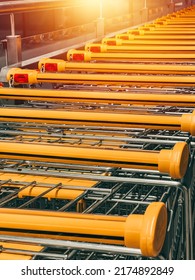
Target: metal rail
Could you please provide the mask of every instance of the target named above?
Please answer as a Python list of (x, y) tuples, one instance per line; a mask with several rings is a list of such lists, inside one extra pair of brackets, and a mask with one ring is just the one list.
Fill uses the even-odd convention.
[(7, 120), (10, 121), (14, 121), (14, 118), (16, 121), (31, 122), (36, 122), (41, 123), (45, 122), (49, 123), (70, 124), (76, 124), (97, 125), (110, 126), (112, 127), (117, 126), (141, 128), (161, 129), (174, 130), (180, 130), (185, 132), (189, 132), (193, 136), (195, 136), (195, 116), (194, 112), (186, 114), (178, 115), (168, 115), (157, 113), (159, 114), (152, 114), (137, 111), (137, 114), (129, 111), (130, 114), (123, 113), (119, 111), (119, 113), (109, 112), (104, 113), (100, 111), (90, 112), (83, 111), (81, 110), (73, 111), (51, 110), (36, 109), (24, 108), (2, 108), (0, 112), (0, 119), (3, 121)]
[[(56, 59), (44, 58), (39, 61), (38, 65), (38, 69), (42, 72), (58, 72), (81, 71), (99, 73), (132, 73), (163, 74), (180, 74), (193, 75), (195, 72), (195, 65), (183, 65), (179, 67), (176, 65), (172, 65), (150, 64), (137, 64), (111, 63), (113, 64), (107, 63), (93, 63), (85, 62), (87, 63), (77, 62), (71, 62), (65, 61), (61, 59)], [(109, 40), (113, 43), (113, 39), (103, 39), (107, 41)], [(125, 40), (122, 41), (126, 42)]]
[[(188, 41), (194, 40), (195, 40), (195, 35), (190, 35), (186, 36), (185, 34), (175, 36), (167, 34), (163, 35), (157, 34), (155, 35), (151, 34), (149, 35), (144, 33), (144, 36), (142, 36), (144, 30), (140, 30), (129, 31), (128, 33), (124, 33), (118, 34), (115, 36), (116, 39), (129, 40), (133, 42), (133, 40), (138, 41), (140, 41), (140, 43), (150, 41), (152, 45), (155, 42), (162, 42), (163, 45), (163, 42), (167, 43), (175, 41), (180, 41), (185, 40), (187, 41), (186, 44), (188, 44)], [(167, 29), (169, 30), (170, 28), (164, 29), (164, 27), (162, 27), (162, 31), (166, 32)], [(186, 31), (186, 28), (185, 29)], [(158, 32), (158, 29), (157, 30)], [(183, 31), (184, 33), (184, 30)]]
[[(51, 102), (58, 103), (62, 108), (65, 104), (70, 103), (74, 104), (74, 107), (78, 107), (80, 105), (84, 107), (88, 105), (92, 107), (102, 105), (105, 109), (106, 105), (104, 104), (126, 104), (147, 105), (170, 106), (175, 107), (175, 112), (177, 107), (190, 108), (191, 112), (195, 106), (195, 93), (193, 89), (181, 89), (177, 88), (173, 89), (146, 89), (142, 88), (138, 89), (134, 88), (122, 89), (117, 91), (108, 87), (109, 88), (105, 88), (105, 92), (98, 90), (98, 87), (95, 92), (95, 90), (73, 90), (74, 89), (65, 90), (66, 88), (62, 88), (64, 90), (46, 89), (42, 88), (42, 89), (36, 88), (38, 89), (12, 88), (5, 88), (1, 87), (0, 90), (0, 99), (21, 100), (25, 100), (29, 101), (29, 104), (36, 104), (32, 101), (40, 101), (47, 102), (48, 105)], [(44, 103), (41, 104), (44, 106)]]
[(119, 43), (114, 45), (112, 44), (106, 44), (106, 42), (104, 39), (103, 43), (87, 43), (85, 46), (85, 50), (88, 51), (98, 53), (96, 52), (107, 53), (136, 53), (144, 53), (149, 54), (147, 53), (155, 54), (157, 53), (164, 54), (168, 53), (169, 54), (173, 53), (174, 54), (180, 53), (180, 55), (185, 54), (194, 54), (195, 49), (194, 46), (186, 45), (170, 45), (172, 44), (166, 45), (161, 44), (159, 45), (134, 45), (128, 44), (130, 45), (124, 44), (119, 44)]
[(145, 150), (141, 152), (138, 150), (115, 150), (115, 151), (108, 149), (104, 149), (98, 148), (98, 149), (71, 147), (65, 147), (57, 145), (53, 146), (48, 144), (46, 145), (15, 143), (6, 142), (2, 141), (0, 145), (1, 158), (22, 159), (37, 160), (42, 161), (70, 163), (80, 163), (104, 166), (118, 166), (140, 168), (145, 168), (157, 170), (164, 173), (170, 174), (170, 177), (180, 179), (185, 175), (188, 166), (189, 154), (188, 145), (184, 142), (177, 142), (172, 150), (164, 149), (154, 152)]
[[(59, 73), (43, 73), (36, 70), (13, 68), (7, 71), (6, 78), (10, 85), (11, 86), (23, 84), (30, 84), (49, 83), (72, 84), (97, 84), (128, 85), (149, 85), (153, 84), (156, 86), (172, 86), (170, 85), (178, 86), (193, 87), (195, 83), (194, 80), (194, 76), (172, 75), (136, 75), (106, 74), (102, 75), (98, 74), (93, 74)], [(95, 55), (95, 60), (99, 56), (104, 55), (101, 57), (107, 57), (107, 55), (113, 58), (117, 56), (121, 60), (122, 58), (120, 53), (94, 53), (90, 52), (78, 51), (73, 50), (68, 52), (68, 61), (74, 59), (76, 53), (77, 56), (78, 52), (82, 52), (82, 55), (86, 54), (88, 56), (92, 54)], [(124, 57), (129, 55), (124, 53)], [(168, 54), (171, 59), (171, 55), (169, 52)], [(163, 57), (164, 53), (159, 55)], [(183, 58), (185, 54), (181, 57)], [(192, 54), (186, 54), (191, 55)], [(194, 56), (195, 59), (195, 53)]]
[(112, 53), (100, 53), (98, 47), (98, 52), (91, 52), (83, 50), (75, 50), (75, 49), (67, 51), (67, 60), (70, 61), (97, 61), (108, 62), (106, 61), (114, 62), (118, 61), (123, 62), (150, 62), (148, 63), (155, 62), (164, 62), (169, 63), (173, 62), (182, 63), (194, 63), (195, 55), (194, 53), (182, 53), (184, 52), (178, 53), (160, 53), (162, 52), (156, 53), (147, 53), (143, 52), (135, 53), (118, 53), (120, 52)]
[[(169, 49), (166, 46), (170, 46), (170, 51), (172, 48), (172, 46), (176, 46), (176, 51), (178, 46), (186, 46), (182, 49), (188, 50), (188, 46), (194, 46), (195, 42), (195, 40), (185, 40), (187, 41), (181, 40), (176, 40), (178, 39), (172, 40), (148, 40), (148, 38), (146, 35), (146, 39), (135, 39), (134, 36), (129, 36), (129, 40), (123, 40), (122, 37), (126, 35), (121, 35), (122, 38), (121, 37), (116, 35), (116, 38), (104, 38), (101, 43), (104, 44), (106, 44), (108, 46), (132, 46), (129, 48), (124, 48), (124, 50), (126, 49), (129, 51), (134, 49), (133, 46), (137, 46), (135, 47), (139, 49), (137, 50), (145, 48), (142, 46), (150, 46), (151, 50), (152, 50), (154, 46), (162, 45), (161, 49), (164, 50)], [(109, 47), (107, 47), (108, 52), (109, 51)], [(154, 48), (156, 49), (160, 49), (159, 46), (158, 48)]]
[[(165, 237), (167, 224), (167, 211), (164, 203), (160, 202), (152, 202), (146, 209), (144, 215), (138, 214), (131, 214), (127, 217), (107, 215), (99, 215), (68, 213), (63, 213), (52, 211), (39, 211), (16, 209), (0, 208), (1, 218), (1, 228), (12, 229), (27, 230), (44, 232), (46, 231), (77, 235), (84, 238), (87, 235), (86, 241), (91, 237), (100, 239), (101, 237), (115, 240), (120, 240), (126, 247), (140, 249), (143, 255), (153, 257), (159, 255), (163, 245)], [(150, 240), (150, 237), (154, 242), (146, 241), (144, 240)], [(159, 232), (159, 225), (161, 225), (161, 229)], [(17, 224), (12, 221), (17, 220)]]
[(71, 1), (67, 0), (56, 0), (58, 1), (50, 0), (40, 0), (42, 1), (36, 0), (32, 0), (28, 1), (22, 0), (20, 1), (1, 1), (0, 6), (0, 14), (20, 13), (25, 12), (40, 10), (56, 9), (66, 7), (74, 7), (78, 5), (80, 5), (84, 3), (84, 1), (78, 0)]

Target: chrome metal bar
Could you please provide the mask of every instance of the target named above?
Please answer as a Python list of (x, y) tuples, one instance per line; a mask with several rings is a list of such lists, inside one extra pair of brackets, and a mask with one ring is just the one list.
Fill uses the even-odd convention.
[(107, 245), (101, 244), (101, 246), (98, 244), (93, 243), (93, 244), (85, 242), (64, 241), (62, 240), (55, 240), (43, 238), (37, 238), (21, 237), (4, 235), (0, 235), (0, 240), (4, 241), (23, 242), (36, 245), (45, 246), (56, 248), (69, 248), (79, 250), (95, 251), (107, 253), (123, 254), (126, 255), (141, 256), (141, 251), (138, 249), (129, 248), (118, 246)]
[(13, 193), (12, 193), (1, 199), (0, 200), (0, 207), (4, 206), (7, 202), (9, 202), (15, 198), (16, 198), (19, 192), (24, 190), (25, 189), (29, 187), (37, 185), (36, 184), (36, 182), (34, 181), (28, 184), (24, 185), (25, 186), (19, 189)]
[[(159, 138), (159, 140), (149, 139), (142, 139), (122, 136), (118, 137), (114, 135), (110, 136), (93, 135), (83, 134), (77, 134), (73, 133), (65, 134), (49, 133), (35, 132), (31, 132), (12, 130), (0, 130), (0, 140), (3, 139), (10, 139), (5, 136), (4, 137), (6, 138), (2, 138), (4, 133), (6, 135), (26, 136), (34, 136), (54, 138), (65, 139), (77, 139), (98, 140), (103, 140), (117, 142), (122, 141), (130, 143), (146, 143), (148, 142), (152, 144), (156, 144), (160, 143), (167, 144), (175, 144), (176, 142), (177, 141), (163, 139), (162, 142)], [(180, 141), (184, 140), (184, 141), (188, 139), (187, 135), (182, 137), (177, 137)], [(153, 135), (153, 137), (157, 138), (157, 135)], [(41, 138), (37, 138), (40, 139), (41, 141)], [(165, 137), (166, 136), (162, 137), (165, 138)]]
[(61, 259), (63, 260), (67, 259), (67, 256), (62, 254), (50, 253), (46, 253), (37, 251), (29, 250), (19, 249), (15, 249), (7, 247), (5, 248), (1, 246), (0, 248), (0, 252), (8, 254), (26, 255), (29, 256), (38, 256), (45, 257), (46, 259), (50, 258), (49, 259), (59, 260)]
[(24, 208), (25, 207), (29, 205), (35, 201), (36, 200), (42, 197), (51, 191), (62, 186), (62, 185), (63, 184), (59, 183), (43, 192), (39, 195), (31, 199), (25, 203), (19, 206), (18, 209)]

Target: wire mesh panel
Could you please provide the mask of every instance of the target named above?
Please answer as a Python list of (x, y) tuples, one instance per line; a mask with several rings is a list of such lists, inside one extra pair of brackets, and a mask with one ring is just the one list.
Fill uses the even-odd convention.
[[(190, 234), (186, 229), (185, 224), (189, 219), (185, 189), (180, 183), (170, 181), (169, 177), (163, 176), (155, 172), (137, 172), (134, 170), (123, 169), (115, 170), (109, 169), (95, 170), (88, 168), (79, 172), (80, 166), (75, 166), (75, 170), (69, 166), (58, 167), (47, 167), (47, 171), (43, 170), (39, 163), (17, 162), (2, 163), (1, 197), (0, 202), (1, 209), (26, 209), (31, 210), (46, 209), (43, 211), (54, 211), (68, 213), (81, 212), (84, 214), (89, 214), (121, 217), (125, 217), (131, 214), (144, 214), (148, 206), (154, 202), (162, 202), (166, 204), (169, 220), (167, 228), (166, 239), (161, 253), (163, 258), (170, 259), (176, 258), (185, 259), (189, 253), (189, 238)], [(123, 241), (119, 239), (119, 241), (99, 236), (81, 236), (73, 234), (68, 236), (61, 233), (54, 236), (51, 232), (39, 232), (30, 230), (27, 236), (32, 237), (35, 243), (36, 237), (49, 238), (54, 238), (52, 248), (45, 246), (43, 251), (50, 254), (46, 255), (28, 253), (31, 257), (33, 256), (40, 259), (49, 258), (53, 259), (52, 252), (59, 255), (62, 254), (61, 259), (65, 254), (67, 259), (95, 259), (99, 258), (104, 259), (124, 259), (145, 258), (139, 250), (135, 252), (130, 250), (126, 253), (120, 253), (120, 251), (125, 247), (121, 247)], [(78, 243), (81, 247), (81, 251), (64, 247), (55, 249), (55, 240), (64, 240), (64, 238)], [(69, 192), (78, 191), (77, 195), (70, 200), (63, 197), (58, 198), (52, 195), (54, 189), (63, 190), (68, 189)], [(22, 237), (25, 231), (1, 228), (1, 234), (7, 235), (17, 235)], [(58, 184), (42, 183), (44, 176), (50, 177), (50, 181), (57, 177)], [(84, 249), (89, 240), (91, 246), (95, 248), (93, 251)], [(36, 174), (37, 181), (33, 181), (29, 182), (28, 176), (32, 176)], [(104, 251), (104, 246), (114, 246), (113, 250), (119, 250), (118, 254), (113, 254), (111, 248), (113, 247), (105, 247), (106, 253)], [(68, 185), (64, 184), (65, 177), (70, 179)], [(39, 194), (32, 196), (35, 189), (39, 190)], [(86, 186), (86, 183), (92, 180), (90, 188)], [(30, 196), (24, 193), (29, 190), (33, 193)], [(102, 245), (98, 253), (98, 243)], [(9, 176), (13, 179), (6, 180)], [(78, 184), (80, 179), (83, 184)], [(12, 180), (16, 177), (17, 181)]]
[[(188, 227), (192, 222), (187, 197), (193, 178), (186, 175), (182, 182), (188, 181), (188, 191), (183, 184), (170, 187), (171, 182), (169, 177), (154, 171), (118, 168), (78, 165), (20, 160), (13, 160), (8, 157), (1, 161), (1, 190), (0, 207), (7, 209), (35, 209), (39, 210), (88, 213), (98, 215), (126, 217), (131, 214), (144, 214), (148, 205), (154, 202), (160, 201), (165, 203), (168, 210), (169, 221), (165, 241), (160, 258), (171, 259), (185, 259), (190, 257), (192, 232)], [(121, 129), (97, 127), (89, 127), (65, 125), (42, 125), (30, 123), (26, 124), (17, 122), (11, 123), (3, 122), (1, 131), (0, 140), (4, 142), (11, 141), (17, 143), (36, 143), (51, 144), (61, 146), (80, 146), (98, 148), (127, 151), (132, 149), (157, 151), (171, 148), (179, 141), (185, 141), (193, 147), (193, 142), (188, 133), (177, 131), (142, 129)], [(70, 259), (93, 259), (97, 258), (108, 259), (124, 259), (145, 258), (141, 252), (134, 254), (130, 251), (126, 254), (113, 254), (102, 252), (81, 249), (81, 251), (73, 249), (65, 258)], [(41, 254), (28, 252), (28, 256), (36, 258), (54, 258), (53, 252), (66, 255), (64, 249), (60, 248), (60, 253), (55, 249), (46, 247), (40, 251), (48, 254)], [(81, 237), (57, 235), (55, 239), (68, 239), (79, 242), (89, 241), (89, 236), (85, 241)], [(108, 240), (99, 236), (97, 240), (93, 238), (90, 242), (96, 245), (97, 241), (104, 245), (109, 243), (116, 244), (116, 240)], [(55, 238), (49, 231), (43, 238), (50, 237)], [(36, 233), (29, 233), (30, 237), (37, 237)], [(23, 232), (17, 232), (17, 235), (22, 236)], [(191, 169), (193, 165), (190, 159)], [(122, 244), (119, 241), (120, 250)], [(137, 184), (133, 181), (139, 180)]]

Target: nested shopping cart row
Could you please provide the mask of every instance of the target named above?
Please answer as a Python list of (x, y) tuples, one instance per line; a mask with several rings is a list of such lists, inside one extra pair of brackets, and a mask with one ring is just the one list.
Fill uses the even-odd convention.
[[(80, 134), (80, 144), (84, 139), (86, 129), (86, 135), (90, 136), (90, 129), (93, 134), (97, 133), (98, 140), (98, 128), (100, 135), (104, 135), (106, 141), (105, 133), (109, 136), (110, 133), (116, 135), (116, 131), (109, 131), (107, 132), (100, 127), (87, 128), (79, 127), (66, 127), (62, 125), (54, 127), (53, 125), (42, 127), (36, 124), (32, 124), (28, 126), (23, 123), (4, 123), (5, 128), (4, 133), (1, 130), (1, 143), (4, 155), (1, 166), (1, 180), (2, 197), (0, 201), (0, 206), (6, 210), (2, 212), (5, 217), (5, 236), (1, 237), (6, 240), (9, 240), (10, 235), (17, 235), (16, 240), (19, 236), (23, 236), (28, 229), (32, 233), (28, 233), (28, 237), (32, 237), (36, 242), (37, 234), (35, 231), (40, 230), (39, 237), (43, 235), (43, 242), (47, 242), (47, 238), (62, 239), (85, 243), (78, 243), (77, 246), (86, 246), (86, 242), (92, 242), (91, 246), (95, 248), (97, 242), (108, 244), (113, 246), (117, 242), (117, 246), (107, 248), (102, 245), (102, 250), (107, 250), (107, 258), (111, 258), (112, 254), (108, 254), (108, 250), (112, 250), (120, 253), (120, 258), (135, 258), (141, 255), (148, 257), (146, 253), (134, 250), (135, 243), (128, 245), (129, 250), (123, 252), (123, 241), (117, 241), (112, 236), (112, 232), (108, 238), (103, 235), (101, 238), (96, 236), (97, 232), (92, 234), (88, 232), (89, 236), (85, 237), (79, 231), (76, 237), (67, 235), (66, 229), (64, 229), (66, 233), (64, 238), (57, 235), (58, 229), (53, 230), (50, 223), (46, 226), (48, 230), (42, 229), (36, 224), (37, 218), (35, 218), (35, 224), (31, 224), (32, 220), (27, 217), (31, 225), (27, 225), (22, 228), (20, 226), (20, 232), (13, 225), (14, 213), (20, 216), (16, 216), (17, 220), (21, 217), (22, 221), (24, 222), (23, 212), (14, 210), (23, 208), (28, 210), (25, 215), (37, 214), (30, 209), (49, 209), (53, 211), (60, 211), (59, 206), (62, 205), (61, 211), (73, 211), (86, 213), (90, 213), (90, 209), (98, 209), (94, 213), (100, 213), (104, 215), (110, 213), (121, 216), (126, 216), (131, 203), (144, 205), (143, 201), (152, 199), (151, 195), (154, 190), (164, 192), (160, 195), (167, 198), (167, 185), (170, 190), (170, 198), (170, 204), (173, 197), (172, 191), (177, 193), (174, 203), (177, 204), (184, 200), (182, 207), (185, 213), (183, 225), (187, 223), (183, 233), (186, 239), (185, 249), (175, 249), (175, 256), (164, 255), (165, 258), (175, 258), (180, 257), (189, 258), (192, 248), (191, 240), (192, 236), (192, 225), (190, 207), (188, 199), (189, 189), (182, 182), (184, 178), (180, 182), (172, 180), (167, 175), (151, 169), (140, 170), (136, 166), (120, 168), (104, 166), (98, 168), (95, 164), (93, 169), (92, 163), (83, 165), (65, 164), (61, 162), (57, 162), (52, 158), (46, 161), (40, 160), (40, 154), (37, 154), (37, 158), (31, 159), (30, 154), (33, 150), (33, 155), (38, 145), (41, 150), (41, 156), (43, 156), (45, 147), (42, 143), (46, 142), (45, 137), (46, 131), (48, 134), (47, 144), (50, 150), (47, 156), (51, 157), (52, 149), (61, 148), (60, 157), (64, 148), (64, 144), (62, 140), (65, 131), (70, 131), (73, 137)], [(124, 140), (124, 134), (131, 135), (130, 139), (121, 146), (121, 139), (118, 150), (126, 151), (126, 156), (134, 145), (140, 145), (139, 149), (143, 150), (145, 149), (156, 152), (164, 147), (167, 153), (169, 149), (175, 147), (179, 148), (178, 144), (185, 143), (184, 146), (189, 145), (189, 134), (172, 134), (167, 135), (167, 131), (164, 131), (165, 140), (162, 133), (155, 134), (154, 130), (153, 141), (151, 141), (152, 134), (151, 130), (138, 129), (137, 131), (134, 129), (128, 131), (124, 130), (119, 132), (120, 138)], [(28, 256), (52, 258), (52, 254), (44, 255), (23, 249), (18, 256), (20, 259), (23, 253)], [(166, 246), (171, 247), (170, 242), (174, 242), (175, 237), (179, 238), (176, 232), (172, 235), (168, 234), (168, 228), (166, 227), (166, 235), (170, 235), (170, 239)], [(129, 197), (129, 183), (132, 179), (133, 185), (132, 193), (136, 190), (140, 193)], [(109, 190), (109, 182), (116, 182), (116, 189)], [(8, 244), (4, 244), (6, 254), (6, 246), (9, 252), (14, 252), (12, 245), (8, 246)], [(28, 154), (28, 160), (22, 157), (18, 158), (19, 152)], [(148, 184), (147, 190), (148, 194), (144, 197), (145, 182)], [(171, 212), (168, 210), (169, 223), (172, 223)], [(47, 212), (43, 211), (41, 220), (46, 218)], [(58, 131), (58, 138), (57, 140), (56, 129), (63, 131), (62, 136)], [(91, 144), (94, 148), (94, 136), (88, 146)], [(160, 208), (169, 205), (163, 201), (165, 205), (159, 204)], [(121, 195), (125, 190), (128, 192), (124, 194), (124, 202)], [(89, 254), (87, 250), (83, 254), (83, 258)], [(50, 145), (54, 136), (55, 145)], [(177, 227), (180, 228), (180, 222), (176, 220)], [(113, 201), (109, 199), (115, 194), (116, 196)], [(101, 149), (96, 148), (98, 153), (99, 157)], [(115, 211), (115, 206), (119, 211), (119, 215)], [(190, 155), (189, 166), (192, 166)], [(88, 197), (87, 192), (94, 194)], [(79, 150), (77, 140), (77, 156)], [(25, 133), (26, 131), (30, 132), (26, 137)], [(150, 252), (149, 257), (155, 257)], [(117, 157), (117, 150), (113, 154)], [(136, 181), (142, 183), (137, 186)], [(115, 220), (125, 219), (121, 217)], [(55, 135), (51, 134), (53, 129)], [(9, 217), (12, 218), (8, 224)], [(181, 163), (184, 164), (184, 157)], [(55, 246), (55, 239), (52, 247)], [(6, 155), (6, 145), (8, 149)], [(12, 211), (7, 209), (12, 207)], [(128, 203), (128, 197), (131, 199)], [(94, 223), (94, 232), (96, 228)], [(52, 235), (55, 231), (55, 237)], [(37, 130), (36, 135), (33, 133)], [(159, 201), (154, 198), (155, 202)], [(120, 210), (120, 202), (122, 205)], [(181, 220), (181, 212), (179, 216)], [(102, 196), (99, 196), (99, 191)], [(102, 204), (104, 205), (101, 211)], [(106, 148), (104, 152), (106, 155)], [(96, 218), (91, 217), (92, 220)], [(163, 244), (164, 238), (161, 243)]]
[[(1, 155), (0, 168), (0, 184), (1, 246), (0, 259), (169, 259), (193, 259), (194, 217), (194, 199), (195, 195), (194, 172), (194, 68), (195, 49), (193, 45), (195, 38), (194, 23), (194, 7), (170, 15), (137, 29), (132, 29), (113, 38), (106, 38), (99, 42), (86, 45), (83, 50), (70, 50), (67, 54), (67, 60), (46, 58), (40, 60), (37, 70), (16, 68), (5, 70), (5, 81), (9, 87), (0, 87), (0, 96), (2, 103), (0, 114), (0, 151)], [(6, 104), (5, 99), (16, 101), (14, 105)]]

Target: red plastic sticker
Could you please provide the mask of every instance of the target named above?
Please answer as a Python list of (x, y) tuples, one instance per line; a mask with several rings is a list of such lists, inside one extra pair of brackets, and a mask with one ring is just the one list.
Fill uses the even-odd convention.
[(107, 41), (106, 44), (112, 46), (116, 46), (116, 41), (114, 40), (109, 40), (111, 41)]
[(101, 48), (98, 46), (91, 46), (89, 50), (92, 52), (97, 53), (101, 52)]
[(78, 53), (76, 54), (77, 53), (73, 54), (72, 59), (72, 60), (77, 61), (84, 61), (84, 54), (80, 54)]
[(58, 70), (57, 63), (46, 63), (45, 66), (45, 71), (50, 72), (57, 72)]
[(28, 83), (28, 74), (23, 74), (19, 73), (21, 74), (14, 74), (14, 82), (16, 83), (20, 83), (20, 84), (24, 83)]

